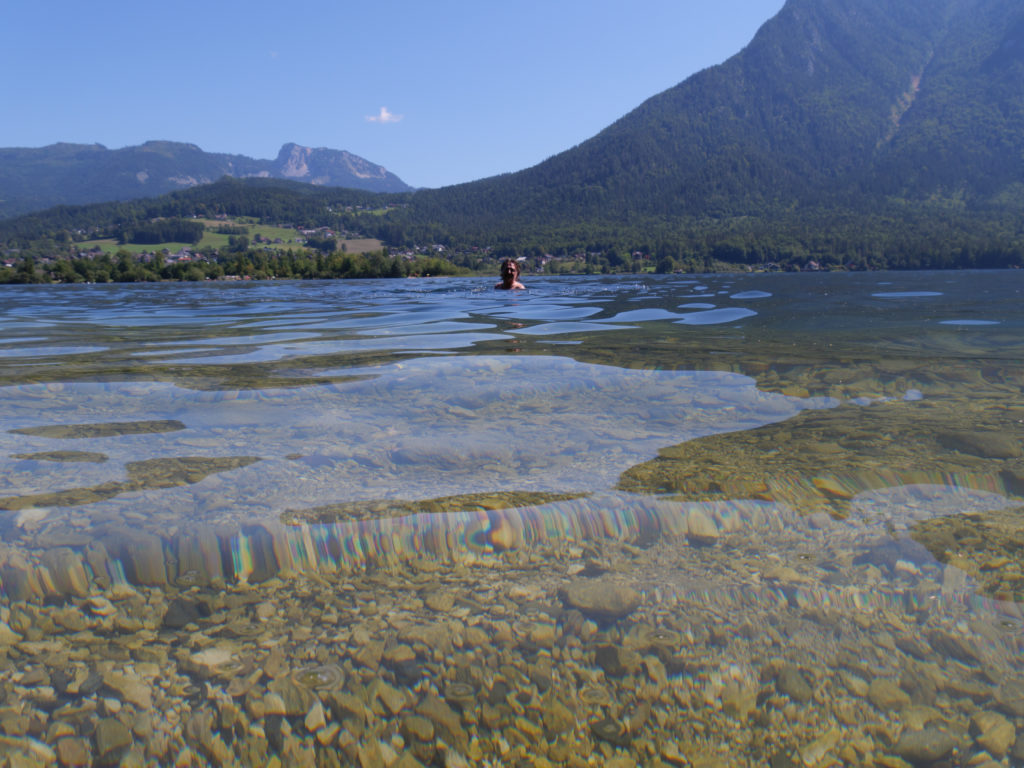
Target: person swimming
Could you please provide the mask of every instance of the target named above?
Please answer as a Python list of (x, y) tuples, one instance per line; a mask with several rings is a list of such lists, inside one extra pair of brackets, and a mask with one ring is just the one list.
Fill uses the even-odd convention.
[(513, 290), (524, 289), (525, 287), (519, 280), (520, 269), (518, 262), (514, 259), (509, 258), (502, 261), (500, 267), (501, 281), (495, 285), (495, 289)]

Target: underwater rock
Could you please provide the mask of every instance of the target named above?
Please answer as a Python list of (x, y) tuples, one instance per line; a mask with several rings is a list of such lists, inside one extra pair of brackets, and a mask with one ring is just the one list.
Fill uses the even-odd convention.
[(627, 727), (622, 723), (612, 718), (605, 718), (591, 723), (590, 729), (592, 734), (599, 739), (620, 747), (628, 747), (632, 741), (632, 736)]
[(151, 420), (144, 421), (62, 425), (49, 425), (8, 430), (10, 434), (18, 434), (56, 439), (85, 439), (143, 434), (150, 434), (186, 430), (185, 424), (177, 420)]
[(42, 556), (43, 563), (51, 574), (53, 584), (59, 594), (65, 596), (83, 597), (87, 595), (90, 587), (89, 580), (82, 557), (70, 548), (61, 547), (48, 550)]
[(158, 536), (137, 532), (120, 534), (105, 541), (108, 551), (112, 557), (120, 560), (128, 581), (133, 584), (149, 586), (165, 586), (167, 582), (167, 570), (163, 542)]
[(432, 722), (439, 733), (446, 741), (455, 745), (461, 752), (465, 752), (469, 739), (468, 735), (462, 726), (459, 715), (437, 696), (429, 695), (422, 700), (415, 708), (416, 713), (426, 718)]
[(628, 673), (632, 674), (639, 670), (642, 662), (640, 655), (634, 651), (617, 646), (606, 645), (598, 647), (595, 651), (595, 662), (607, 674), (614, 677), (621, 677)]
[(185, 598), (176, 598), (170, 602), (162, 621), (164, 628), (179, 629), (191, 623), (196, 623), (202, 618), (209, 616), (211, 612), (209, 608), (204, 602)]
[(800, 703), (807, 703), (813, 698), (813, 690), (801, 671), (795, 665), (787, 664), (779, 672), (776, 681), (776, 686), (779, 692), (788, 696), (793, 700)]
[(289, 677), (282, 677), (272, 681), (268, 685), (268, 690), (279, 696), (283, 702), (284, 710), (281, 714), (291, 717), (305, 717), (312, 707), (316, 699), (315, 693), (306, 687), (299, 685)]
[(123, 755), (133, 743), (131, 732), (119, 720), (110, 717), (100, 720), (93, 735), (95, 746), (95, 755), (97, 764), (101, 766), (111, 766), (119, 763)]
[(958, 745), (957, 740), (950, 734), (936, 728), (929, 727), (921, 730), (904, 731), (893, 748), (893, 753), (915, 765), (928, 765), (949, 756)]
[(38, 461), (66, 462), (73, 463), (77, 462), (94, 463), (102, 463), (108, 461), (108, 455), (96, 452), (74, 451), (52, 451), (27, 454), (15, 454), (11, 458)]
[(974, 736), (977, 743), (999, 760), (1008, 753), (1017, 739), (1016, 730), (1012, 722), (999, 713), (988, 711), (981, 711), (972, 715), (970, 723), (970, 733)]
[(588, 617), (601, 621), (612, 621), (629, 615), (641, 604), (642, 598), (639, 592), (628, 586), (607, 580), (579, 580), (570, 584), (563, 592), (563, 601), (568, 607), (576, 609)]
[(941, 445), (947, 449), (984, 458), (999, 459), (1019, 458), (1024, 455), (1019, 440), (1006, 434), (994, 432), (948, 431), (941, 433), (937, 436)]
[(910, 696), (900, 688), (897, 684), (890, 680), (882, 678), (876, 678), (869, 684), (868, 698), (871, 703), (881, 711), (899, 710), (911, 704)]
[(718, 541), (721, 535), (719, 528), (715, 521), (699, 508), (692, 508), (687, 515), (687, 530), (686, 537), (689, 542), (696, 545), (707, 546), (712, 545)]

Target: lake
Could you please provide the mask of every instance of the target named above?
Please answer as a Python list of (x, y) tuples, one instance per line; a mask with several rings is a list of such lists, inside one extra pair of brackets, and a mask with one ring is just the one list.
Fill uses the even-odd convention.
[(995, 272), (524, 277), (528, 291), (501, 293), (486, 279), (4, 287), (0, 292), (0, 693), (0, 753), (37, 763), (193, 765), (773, 765), (1024, 765), (1024, 273)]

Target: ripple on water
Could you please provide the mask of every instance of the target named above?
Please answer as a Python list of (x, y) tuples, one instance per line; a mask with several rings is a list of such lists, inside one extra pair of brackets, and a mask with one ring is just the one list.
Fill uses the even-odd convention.
[(97, 346), (41, 346), (39, 347), (28, 347), (0, 349), (0, 358), (43, 357), (62, 355), (69, 355), (98, 353), (107, 351), (109, 347)]
[(614, 325), (603, 323), (579, 322), (554, 322), (511, 331), (517, 335), (555, 335), (569, 333), (595, 332), (600, 331), (625, 330), (632, 326)]
[(238, 354), (220, 354), (206, 357), (176, 358), (176, 362), (183, 364), (208, 365), (254, 363), (266, 363), (298, 357), (324, 356), (333, 354), (384, 351), (418, 351), (445, 350), (471, 347), (480, 342), (508, 339), (506, 335), (494, 333), (462, 332), (458, 333), (425, 333), (406, 336), (376, 336), (364, 338), (317, 341), (303, 343), (270, 345), (254, 351)]
[(579, 307), (567, 307), (559, 305), (542, 304), (538, 306), (521, 306), (510, 309), (504, 307), (502, 311), (493, 312), (491, 316), (522, 320), (558, 321), (575, 320), (592, 316), (601, 311), (598, 307), (585, 306)]
[(876, 298), (912, 298), (935, 297), (942, 296), (942, 292), (928, 291), (895, 291), (893, 292), (876, 292), (871, 295)]

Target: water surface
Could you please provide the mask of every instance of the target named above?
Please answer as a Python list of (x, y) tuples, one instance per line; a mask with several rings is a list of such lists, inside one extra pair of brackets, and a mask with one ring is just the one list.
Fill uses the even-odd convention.
[[(922, 742), (942, 760), (1021, 760), (1024, 689), (1020, 603), (1024, 594), (1023, 276), (1005, 272), (529, 279), (527, 291), (506, 294), (474, 279), (4, 287), (0, 347), (1, 685), (8, 704), (36, 728), (8, 733), (15, 753), (82, 747), (101, 760), (218, 761), (343, 764), (484, 763), (747, 765), (922, 764)], [(111, 747), (105, 733), (120, 726), (128, 733)]]

